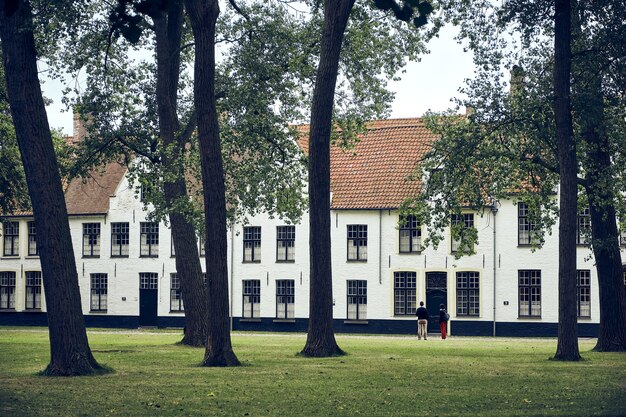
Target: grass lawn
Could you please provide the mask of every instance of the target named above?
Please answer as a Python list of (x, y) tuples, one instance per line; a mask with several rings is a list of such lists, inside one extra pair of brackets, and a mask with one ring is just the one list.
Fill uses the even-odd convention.
[(180, 332), (121, 332), (89, 331), (90, 344), (98, 361), (112, 368), (115, 372), (94, 377), (54, 378), (36, 376), (48, 363), (49, 348), (47, 330), (0, 328), (0, 416), (307, 416), (443, 416), (452, 415), (505, 416), (509, 415), (528, 416), (559, 415), (564, 416), (626, 416), (626, 354), (590, 352), (595, 341), (581, 339), (580, 348), (585, 361), (575, 363), (548, 361), (556, 349), (556, 339), (502, 339), (453, 337), (445, 341), (438, 340), (418, 341), (415, 337), (337, 336), (340, 346), (348, 352), (347, 356), (319, 359), (304, 358), (295, 355), (304, 346), (305, 336), (301, 334), (233, 334), (234, 349), (243, 366), (236, 368), (200, 368), (203, 350), (174, 344), (182, 337)]

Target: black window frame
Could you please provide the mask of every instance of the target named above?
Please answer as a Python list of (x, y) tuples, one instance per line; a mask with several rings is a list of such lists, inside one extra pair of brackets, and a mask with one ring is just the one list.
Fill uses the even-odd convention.
[(15, 310), (16, 298), (16, 271), (0, 271), (0, 310)]
[(2, 233), (3, 241), (3, 257), (19, 257), (19, 238), (20, 226), (19, 221), (4, 221), (3, 224), (3, 229)]
[[(243, 229), (243, 263), (261, 263), (261, 246), (262, 242), (261, 227), (259, 226), (245, 226)], [(250, 254), (248, 260), (246, 249), (248, 245), (250, 249)]]
[(180, 286), (180, 279), (175, 271), (174, 273), (170, 273), (170, 312), (184, 312), (184, 306), (182, 296), (182, 292)]
[[(535, 221), (530, 221), (528, 215), (529, 211), (528, 204), (524, 202), (517, 202), (518, 228), (518, 246), (534, 246), (538, 244), (537, 238), (534, 233), (537, 229), (537, 225)], [(523, 231), (527, 236), (527, 241), (522, 241)], [(526, 239), (526, 236), (523, 237)]]
[(154, 290), (158, 290), (158, 273), (152, 272), (139, 272), (139, 289)]
[(480, 272), (476, 271), (456, 271), (456, 316), (473, 317), (480, 317)]
[[(591, 318), (591, 270), (577, 270), (576, 293), (577, 291), (577, 318)], [(583, 311), (582, 304), (584, 302), (588, 302), (588, 314), (583, 314), (582, 309)]]
[[(140, 222), (140, 257), (145, 258), (157, 258), (159, 255), (159, 222)], [(145, 253), (147, 248), (147, 254)]]
[[(404, 254), (412, 254), (410, 253), (420, 254), (422, 249), (421, 245), (422, 231), (421, 223), (419, 221), (416, 216), (409, 215), (400, 219), (400, 224), (398, 236), (399, 238), (399, 253)], [(403, 233), (405, 238), (408, 238), (408, 250), (403, 250)], [(417, 244), (415, 244), (415, 240), (417, 240)]]
[(205, 240), (203, 236), (201, 234), (198, 238), (199, 257), (205, 257), (206, 252), (205, 244)]
[(42, 290), (42, 275), (41, 271), (25, 271), (25, 310), (41, 310)]
[[(347, 305), (346, 316), (347, 320), (362, 321), (367, 320), (367, 280), (347, 280)], [(356, 305), (356, 315), (350, 312), (350, 305)], [(363, 315), (360, 313), (363, 313), (363, 307), (365, 311)]]
[(37, 244), (36, 235), (36, 227), (34, 221), (28, 221), (27, 224), (28, 241), (27, 256), (39, 256), (39, 248)]
[[(518, 317), (523, 318), (541, 318), (542, 303), (541, 280), (541, 270), (535, 269), (524, 269), (522, 270), (518, 270)], [(539, 303), (539, 314), (533, 314), (533, 306), (538, 302), (533, 300), (533, 289), (538, 289)], [(528, 297), (528, 314), (522, 314), (521, 309), (522, 295), (527, 295)], [(528, 274), (527, 281), (524, 285), (521, 281), (522, 279), (522, 274)], [(533, 283), (533, 279), (537, 279), (538, 277), (539, 283)], [(523, 294), (522, 289), (528, 290)], [(534, 278), (531, 274), (535, 274)]]
[(90, 312), (106, 312), (108, 309), (108, 273), (90, 273)]
[(394, 316), (414, 316), (417, 308), (417, 273), (414, 271), (396, 271), (394, 274)]
[[(295, 262), (295, 225), (282, 225), (276, 227), (276, 262)], [(284, 254), (281, 259), (280, 249), (284, 247)], [(293, 248), (290, 254), (289, 248)]]
[(585, 206), (577, 215), (577, 229), (576, 244), (582, 246), (589, 246), (591, 243), (591, 223), (590, 208)]
[[(348, 262), (367, 262), (368, 254), (368, 224), (351, 224), (347, 226), (347, 249), (346, 258)], [(351, 255), (350, 248), (352, 247), (356, 248), (355, 255)]]
[[(291, 279), (280, 279), (276, 281), (276, 319), (295, 319), (295, 280)], [(279, 315), (279, 306), (283, 305), (283, 315)], [(293, 307), (293, 308), (290, 314), (289, 307), (290, 303)]]
[(130, 226), (128, 222), (112, 222), (111, 225), (111, 258), (129, 258), (130, 240)]
[(101, 236), (101, 224), (98, 222), (90, 222), (88, 223), (82, 223), (82, 237), (82, 258), (100, 258)]
[[(260, 318), (260, 290), (261, 288), (259, 279), (248, 279), (246, 280), (242, 280), (242, 318), (247, 319), (255, 319)], [(247, 315), (246, 306), (247, 304), (250, 305), (249, 315)], [(255, 316), (255, 306), (258, 306), (258, 316)], [(248, 301), (246, 304), (246, 297), (251, 297)]]
[[(474, 213), (461, 213), (459, 214), (452, 214), (450, 221), (451, 227), (461, 223), (463, 224), (463, 230), (461, 233), (461, 237), (466, 229), (475, 228), (475, 222)], [(451, 244), (450, 249), (451, 253), (454, 253), (458, 252), (461, 244), (461, 240), (457, 240), (452, 237), (452, 232), (451, 230), (450, 237)]]

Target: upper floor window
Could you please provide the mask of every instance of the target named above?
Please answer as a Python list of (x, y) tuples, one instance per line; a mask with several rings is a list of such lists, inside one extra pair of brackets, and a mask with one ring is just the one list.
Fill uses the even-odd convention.
[(480, 276), (479, 272), (457, 272), (456, 277), (457, 285), (456, 289), (457, 307), (457, 316), (479, 316), (480, 306)]
[(519, 270), (518, 273), (519, 317), (541, 317), (541, 270)]
[(590, 270), (577, 270), (577, 313), (578, 317), (591, 317), (591, 297), (590, 293), (591, 287), (591, 274)]
[(205, 240), (203, 236), (199, 236), (199, 256), (201, 256), (201, 257), (205, 256)]
[(28, 256), (39, 256), (39, 248), (37, 247), (36, 236), (36, 229), (34, 220), (27, 223), (28, 233)]
[(419, 253), (421, 250), (421, 225), (415, 216), (410, 215), (400, 220), (399, 239), (399, 249), (400, 253)]
[(279, 319), (290, 319), (295, 317), (295, 289), (294, 280), (276, 280), (276, 317)]
[(414, 315), (416, 310), (416, 272), (401, 271), (394, 273), (394, 315), (398, 316), (405, 315)]
[(42, 286), (41, 271), (28, 271), (25, 273), (26, 277), (26, 309), (41, 309), (41, 284)]
[(128, 257), (129, 253), (129, 223), (125, 222), (121, 222), (119, 223), (111, 223), (111, 257)]
[(83, 257), (99, 257), (100, 253), (100, 223), (83, 223)]
[(19, 256), (19, 222), (3, 222), (3, 256)]
[(589, 245), (591, 242), (591, 230), (590, 209), (587, 207), (581, 211), (578, 215), (577, 220), (577, 245)]
[(177, 273), (170, 273), (170, 280), (171, 283), (170, 288), (170, 311), (184, 311), (184, 307), (183, 303), (181, 290), (180, 285), (180, 280), (177, 275)]
[(621, 230), (620, 231), (620, 243), (622, 246), (626, 246), (626, 227), (625, 227)]
[(535, 221), (529, 219), (529, 209), (527, 204), (523, 202), (518, 202), (518, 245), (535, 245), (539, 243), (536, 233), (537, 225)]
[(260, 280), (243, 280), (243, 293), (242, 291), (243, 299), (243, 310), (242, 314), (243, 318), (256, 318), (260, 317)]
[(295, 257), (295, 226), (291, 225), (292, 226), (277, 226), (277, 246), (276, 261), (294, 261)]
[(15, 309), (15, 297), (16, 277), (16, 273), (12, 271), (2, 271), (0, 274), (0, 309)]
[[(453, 214), (451, 220), (451, 224), (454, 228), (454, 226), (461, 225), (461, 233), (459, 238), (451, 237), (451, 252), (456, 252), (462, 249), (465, 250), (470, 250), (469, 246), (464, 248), (461, 247), (465, 230), (474, 228), (474, 213), (462, 213), (461, 215)], [(468, 243), (463, 243), (466, 245)]]
[(257, 226), (250, 226), (248, 227), (244, 227), (243, 232), (243, 251), (244, 249), (243, 260), (245, 262), (260, 262), (261, 258), (261, 227)]
[(347, 320), (367, 320), (367, 280), (347, 280)]
[(347, 259), (353, 261), (367, 261), (367, 225), (347, 225)]
[(159, 224), (155, 222), (140, 222), (140, 257), (158, 257), (159, 241)]
[(95, 273), (90, 275), (91, 285), (91, 294), (90, 311), (107, 311), (108, 282), (108, 275), (105, 273)]

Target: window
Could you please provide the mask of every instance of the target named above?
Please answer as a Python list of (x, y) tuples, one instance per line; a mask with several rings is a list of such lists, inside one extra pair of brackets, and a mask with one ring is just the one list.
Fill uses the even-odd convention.
[(479, 272), (457, 272), (456, 277), (457, 285), (456, 290), (457, 308), (456, 312), (458, 316), (479, 316), (480, 299), (479, 294), (479, 284), (480, 276)]
[(520, 317), (541, 317), (541, 270), (518, 270), (519, 314)]
[(171, 242), (170, 249), (170, 253), (171, 257), (175, 257), (176, 256), (176, 252), (174, 243), (173, 234), (171, 234), (170, 244)]
[(396, 316), (405, 315), (414, 315), (416, 310), (416, 272), (409, 272), (403, 271), (394, 273), (394, 313)]
[(245, 227), (244, 228), (243, 244), (244, 248), (244, 255), (243, 262), (260, 262), (261, 258), (261, 227), (255, 226)]
[(99, 257), (100, 253), (100, 223), (83, 223), (83, 257)]
[(243, 280), (243, 318), (256, 318), (260, 317), (260, 280)]
[(591, 275), (590, 270), (577, 270), (577, 313), (578, 317), (591, 317), (591, 298), (590, 294), (591, 284)]
[(26, 274), (26, 309), (41, 309), (41, 271), (27, 271)]
[(155, 222), (141, 222), (140, 225), (140, 257), (158, 257), (159, 235), (159, 224)]
[(295, 305), (294, 280), (276, 280), (276, 317), (280, 319), (291, 319), (295, 317)]
[(347, 298), (347, 320), (366, 320), (367, 316), (367, 281), (363, 280), (348, 280), (347, 283), (348, 287)]
[(199, 256), (204, 257), (205, 255), (205, 242), (203, 236), (200, 236), (199, 239)]
[(535, 245), (539, 243), (535, 230), (536, 232), (537, 225), (535, 221), (529, 220), (529, 209), (526, 203), (520, 202), (518, 204), (518, 245)]
[[(459, 215), (453, 213), (451, 220), (451, 225), (454, 226), (461, 224), (462, 228), (461, 233), (461, 237), (463, 236), (465, 228), (466, 229), (474, 228), (474, 213), (463, 213)], [(451, 252), (456, 252), (462, 249), (466, 250), (470, 250), (469, 246), (465, 248), (460, 247), (461, 243), (460, 239), (451, 238)]]
[(124, 222), (120, 223), (111, 223), (111, 257), (128, 257), (129, 253), (129, 223)]
[(400, 253), (420, 253), (421, 249), (421, 225), (415, 216), (409, 215), (401, 220), (401, 225), (399, 231), (399, 249)]
[(577, 245), (587, 245), (591, 244), (591, 230), (590, 209), (585, 207), (578, 215), (577, 220)]
[(141, 273), (139, 274), (140, 278), (140, 289), (158, 289), (158, 274), (156, 273)]
[(39, 256), (39, 249), (36, 242), (36, 230), (34, 221), (30, 221), (27, 223), (28, 235), (28, 256)]
[(184, 307), (183, 303), (181, 290), (180, 285), (180, 281), (176, 273), (170, 273), (170, 280), (171, 283), (170, 288), (170, 311), (184, 311)]
[(347, 225), (347, 259), (353, 261), (367, 261), (367, 225)]
[(15, 309), (15, 298), (16, 276), (15, 272), (8, 271), (0, 272), (0, 309)]
[(3, 256), (19, 256), (19, 222), (3, 222), (3, 239), (4, 243), (3, 252)]
[(622, 230), (620, 230), (620, 243), (622, 246), (626, 246), (626, 227)]
[(295, 226), (277, 226), (277, 246), (276, 261), (295, 261)]
[(91, 281), (91, 300), (90, 311), (107, 311), (108, 280), (108, 275), (105, 273), (95, 273), (90, 275)]

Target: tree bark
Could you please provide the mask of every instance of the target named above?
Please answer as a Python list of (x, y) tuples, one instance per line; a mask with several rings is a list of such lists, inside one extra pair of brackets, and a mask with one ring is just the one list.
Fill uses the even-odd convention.
[(201, 157), (206, 233), (206, 262), (208, 297), (208, 313), (210, 318), (203, 366), (236, 366), (241, 365), (232, 348), (230, 335), (228, 281), (227, 236), (225, 193), (225, 179), (224, 174), (215, 97), (215, 43), (216, 23), (219, 12), (218, 0), (186, 0), (185, 5), (192, 27), (195, 44), (194, 85), (194, 93)]
[(309, 138), (309, 171), (310, 261), (310, 302), (307, 341), (301, 353), (306, 356), (317, 357), (327, 357), (344, 353), (336, 343), (333, 327), (333, 308), (330, 221), (330, 141), (334, 100), (341, 48), (347, 23), (355, 0), (325, 0), (324, 5), (324, 25), (321, 46), (320, 58), (313, 97)]
[(38, 78), (31, 7), (28, 1), (3, 2), (3, 8), (0, 12), (0, 31), (7, 88), (10, 105), (34, 214), (40, 256), (49, 330), (51, 359), (43, 374), (59, 376), (86, 375), (93, 373), (101, 368), (94, 358), (89, 346), (82, 312), (78, 278), (61, 180)]
[[(169, 207), (178, 200), (188, 197), (183, 160), (185, 151), (185, 144), (178, 134), (180, 127), (177, 112), (177, 99), (180, 68), (180, 52), (183, 17), (182, 3), (173, 2), (165, 13), (154, 20), (156, 39), (157, 79), (156, 91), (160, 133), (166, 150), (163, 157), (166, 171), (175, 170), (174, 174), (175, 180), (164, 182), (164, 195), (166, 203)], [(192, 223), (179, 213), (171, 212), (169, 216), (174, 246), (176, 250), (176, 269), (180, 283), (185, 315), (185, 326), (182, 344), (193, 346), (205, 346), (207, 338), (208, 317), (207, 312), (207, 292), (202, 273), (197, 244), (196, 232)]]
[(580, 359), (578, 343), (576, 297), (576, 236), (577, 214), (577, 173), (576, 146), (573, 138), (570, 95), (571, 57), (571, 0), (555, 0), (555, 53), (554, 76), (555, 110), (557, 145), (557, 150), (560, 167), (560, 203), (559, 226), (559, 316), (557, 349), (554, 360), (575, 361)]

